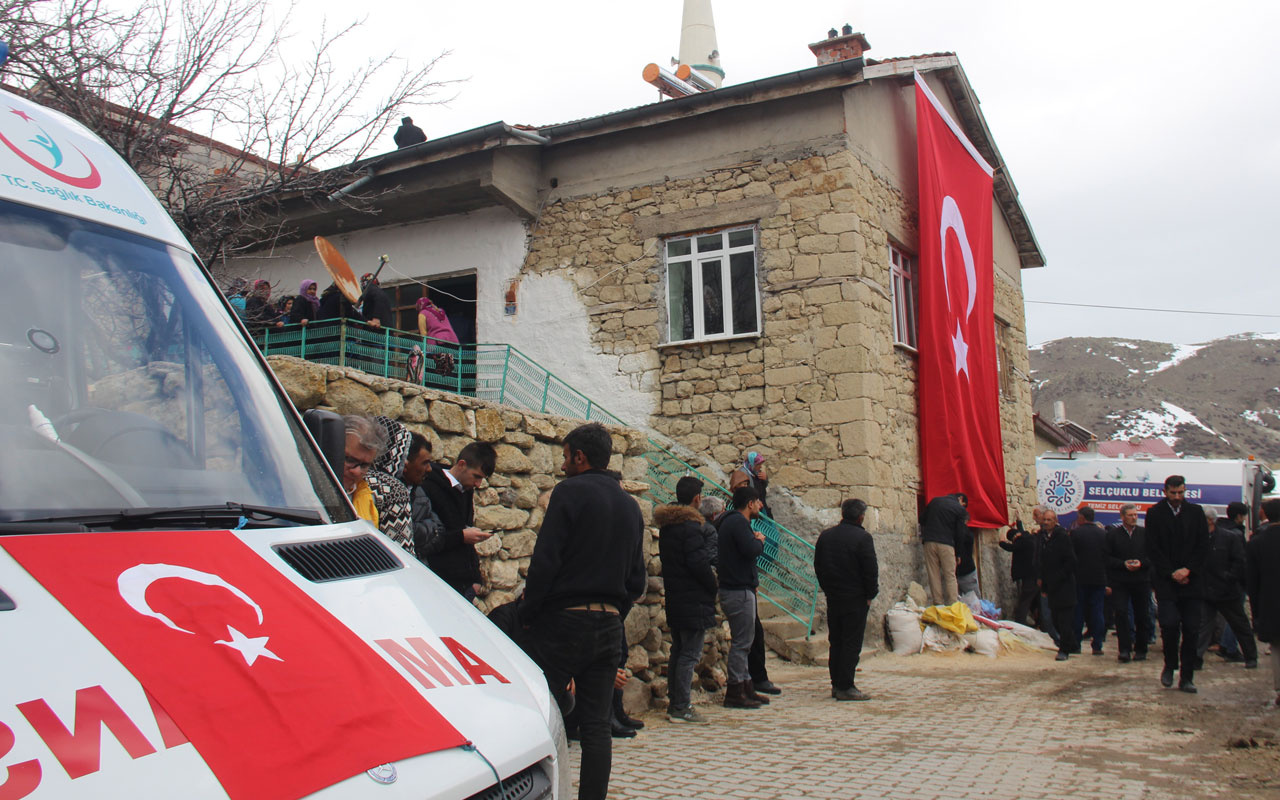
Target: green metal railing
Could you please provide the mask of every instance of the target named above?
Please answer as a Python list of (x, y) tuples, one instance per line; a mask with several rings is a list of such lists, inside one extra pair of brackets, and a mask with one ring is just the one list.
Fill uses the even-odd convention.
[[(253, 338), (264, 355), (291, 355), (315, 362), (360, 369), (365, 372), (526, 410), (626, 427), (625, 423), (509, 344), (456, 344), (390, 328), (373, 328), (354, 320), (325, 320), (304, 325), (289, 325), (253, 331)], [(765, 536), (764, 553), (759, 561), (760, 595), (806, 627), (807, 635), (812, 632), (819, 588), (813, 568), (813, 545), (763, 514), (752, 525)], [(656, 503), (675, 503), (675, 485), (682, 476), (693, 475), (704, 481), (704, 493), (730, 501), (730, 491), (651, 438), (645, 457), (650, 498)]]

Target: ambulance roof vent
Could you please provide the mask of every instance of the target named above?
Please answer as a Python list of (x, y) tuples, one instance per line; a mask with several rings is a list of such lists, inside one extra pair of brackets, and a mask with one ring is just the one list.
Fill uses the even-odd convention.
[(401, 563), (377, 537), (368, 534), (341, 539), (273, 545), (272, 549), (287, 563), (305, 578), (313, 582), (326, 582), (353, 578), (394, 571), (403, 567)]

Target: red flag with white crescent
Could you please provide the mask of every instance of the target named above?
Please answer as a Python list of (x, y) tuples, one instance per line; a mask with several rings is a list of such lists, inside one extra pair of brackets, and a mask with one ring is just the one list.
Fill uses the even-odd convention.
[(919, 311), (919, 416), (923, 489), (927, 498), (963, 491), (969, 498), (970, 525), (991, 529), (1007, 524), (1007, 501), (999, 408), (998, 374), (995, 337), (992, 237), (993, 172), (917, 73), (916, 98), (920, 206)]
[(465, 738), (372, 648), (229, 531), (185, 531), (42, 535), (5, 538), (0, 545), (98, 639), (143, 686), (198, 751), (231, 798), (297, 798), (388, 762), (465, 744)]

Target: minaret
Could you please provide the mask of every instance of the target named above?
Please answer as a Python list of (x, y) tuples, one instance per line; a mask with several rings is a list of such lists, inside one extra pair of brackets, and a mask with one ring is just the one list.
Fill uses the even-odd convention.
[(701, 73), (714, 83), (715, 89), (720, 86), (725, 75), (720, 65), (720, 56), (717, 45), (711, 4), (711, 0), (684, 0), (682, 27), (678, 59), (681, 64)]

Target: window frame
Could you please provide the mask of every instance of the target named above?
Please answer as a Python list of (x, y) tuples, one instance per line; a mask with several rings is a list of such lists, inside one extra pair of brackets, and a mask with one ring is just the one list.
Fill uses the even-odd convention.
[[(918, 282), (919, 277), (917, 257), (901, 245), (891, 241), (888, 245), (889, 256), (893, 335), (895, 345), (906, 348), (918, 353), (919, 313)], [(907, 328), (907, 337), (903, 336), (903, 327)], [(902, 301), (904, 292), (907, 296), (906, 304)]]
[[(756, 223), (736, 225), (664, 237), (661, 241), (665, 281), (664, 324), (664, 346), (715, 342), (759, 337), (763, 335), (762, 302), (760, 287), (759, 229)], [(692, 297), (702, 297), (703, 280), (701, 267), (704, 263), (720, 260), (724, 333), (705, 334), (704, 303), (692, 303), (693, 333), (689, 338), (672, 339), (672, 290), (671, 272), (673, 264), (689, 264)], [(752, 272), (751, 285), (754, 301), (755, 317), (753, 330), (735, 333), (732, 300), (733, 289), (731, 263), (732, 256), (750, 252), (752, 259)], [(701, 252), (697, 248), (697, 239), (718, 234), (721, 238), (721, 249)], [(750, 244), (729, 246), (729, 235), (748, 230), (753, 238)], [(690, 254), (671, 257), (670, 244), (679, 241), (690, 241)]]

